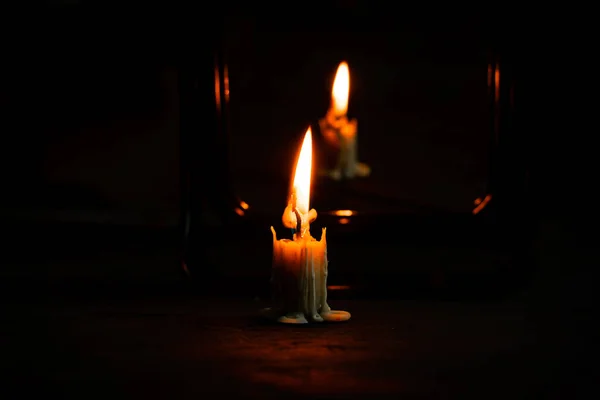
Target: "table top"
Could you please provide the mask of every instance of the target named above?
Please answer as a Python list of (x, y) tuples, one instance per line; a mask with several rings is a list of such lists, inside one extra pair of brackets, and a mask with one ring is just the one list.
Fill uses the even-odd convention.
[[(62, 397), (93, 398), (209, 398), (218, 397), (255, 398), (374, 398), (513, 399), (593, 398), (588, 392), (596, 386), (590, 344), (596, 340), (592, 307), (593, 280), (580, 265), (588, 265), (595, 250), (565, 245), (570, 242), (554, 240), (557, 235), (547, 228), (540, 239), (545, 251), (534, 258), (536, 278), (517, 293), (486, 297), (474, 292), (462, 299), (404, 295), (397, 289), (374, 297), (370, 291), (360, 296), (331, 289), (330, 306), (352, 312), (352, 320), (340, 325), (286, 326), (267, 324), (258, 318), (258, 311), (266, 305), (250, 291), (232, 296), (235, 290), (223, 291), (170, 283), (178, 279), (175, 252), (155, 244), (166, 240), (131, 242), (124, 248), (106, 249), (108, 240), (87, 240), (102, 245), (94, 251), (71, 240), (52, 253), (57, 241), (45, 246), (25, 246), (20, 257), (2, 265), (0, 284), (0, 382), (4, 391), (20, 393), (22, 397), (40, 393)], [(562, 275), (560, 265), (570, 266), (569, 276)], [(246, 276), (246, 286), (254, 287)]]
[(109, 297), (98, 299), (33, 301), (6, 309), (0, 344), (4, 379), (22, 393), (41, 390), (48, 394), (89, 398), (115, 396), (134, 398), (197, 398), (219, 396), (250, 398), (380, 398), (384, 397), (423, 398), (559, 398), (559, 347), (542, 332), (546, 329), (523, 302), (466, 303), (433, 301), (331, 300), (332, 308), (352, 311), (352, 318), (348, 323), (295, 326), (271, 324), (259, 319), (258, 312), (265, 304), (253, 299), (208, 298), (188, 293), (184, 295)]

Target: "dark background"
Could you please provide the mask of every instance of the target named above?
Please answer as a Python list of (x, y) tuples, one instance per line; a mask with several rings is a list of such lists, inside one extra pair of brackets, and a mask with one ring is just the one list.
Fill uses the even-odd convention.
[[(157, 283), (160, 288), (182, 281), (179, 226), (181, 195), (177, 72), (185, 53), (203, 52), (202, 38), (212, 38), (210, 25), (218, 11), (180, 13), (172, 7), (151, 9), (146, 17), (139, 12), (60, 7), (13, 10), (3, 14), (0, 107), (2, 125), (0, 210), (3, 230), (2, 311), (5, 321), (0, 330), (5, 387), (27, 393), (37, 389), (56, 394), (99, 395), (187, 396), (251, 390), (280, 397), (311, 389), (317, 394), (333, 386), (345, 394), (402, 393), (440, 398), (467, 393), (473, 398), (589, 398), (593, 372), (586, 362), (593, 336), (592, 275), (597, 257), (593, 239), (578, 228), (594, 226), (587, 221), (593, 206), (581, 191), (582, 173), (555, 162), (559, 147), (546, 134), (556, 121), (547, 115), (561, 107), (536, 108), (559, 100), (552, 84), (561, 78), (559, 65), (547, 63), (549, 38), (523, 39), (523, 46), (532, 52), (521, 63), (528, 79), (522, 89), (539, 147), (531, 154), (536, 190), (521, 202), (532, 226), (531, 240), (520, 254), (533, 275), (491, 302), (477, 272), (492, 259), (493, 270), (505, 264), (468, 247), (447, 246), (443, 252), (403, 243), (402, 256), (413, 269), (425, 264), (434, 289), (447, 284), (441, 262), (467, 267), (470, 285), (481, 288), (467, 301), (343, 302), (343, 295), (331, 292), (337, 306), (350, 308), (356, 319), (337, 330), (283, 331), (253, 323), (258, 303), (202, 299), (185, 285), (145, 296), (138, 284)], [(491, 5), (489, 10), (453, 10), (452, 18), (441, 8), (436, 15), (403, 13), (381, 6), (369, 8), (362, 2), (331, 2), (317, 8), (287, 10), (238, 8), (229, 16), (228, 54), (231, 60), (231, 165), (240, 194), (254, 207), (280, 214), (297, 144), (306, 127), (326, 112), (333, 73), (340, 59), (349, 60), (353, 76), (350, 112), (360, 121), (360, 158), (374, 166), (373, 178), (403, 189), (393, 197), (466, 213), (486, 182), (487, 114), (480, 100), (486, 88), (487, 55), (481, 52), (479, 39), (496, 35), (491, 27), (502, 27), (501, 36), (514, 31), (514, 20), (502, 21), (509, 6)], [(214, 259), (241, 274), (247, 265), (232, 263), (256, 250), (223, 243), (214, 249)], [(393, 237), (380, 247), (367, 245), (362, 257), (376, 256), (383, 270), (397, 269), (395, 264), (382, 262), (398, 253)], [(372, 267), (352, 258), (359, 250), (351, 244), (335, 251), (346, 253), (349, 268), (359, 272)], [(363, 34), (350, 34), (333, 48), (328, 41), (340, 32), (364, 29)], [(389, 291), (382, 296), (412, 297), (415, 292)], [(210, 156), (210, 149), (198, 147), (199, 156)], [(326, 10), (344, 18), (326, 18)], [(524, 225), (516, 224), (510, 232), (519, 232)]]
[[(342, 8), (333, 23), (307, 11), (283, 21), (268, 14), (229, 12), (226, 22), (225, 48), (229, 62), (231, 97), (231, 165), (236, 191), (258, 210), (280, 210), (287, 194), (271, 189), (281, 183), (287, 188), (300, 139), (309, 124), (314, 124), (328, 109), (332, 80), (339, 60), (348, 59), (351, 69), (350, 115), (359, 119), (359, 158), (372, 165), (373, 175), (364, 188), (388, 198), (387, 204), (405, 201), (468, 213), (475, 198), (485, 194), (490, 139), (487, 94), (487, 50), (483, 45), (490, 34), (478, 14), (453, 21), (427, 20), (421, 16), (383, 19), (383, 12), (368, 15), (360, 9)], [(179, 217), (179, 153), (177, 65), (181, 51), (203, 51), (181, 38), (185, 31), (172, 24), (174, 17), (148, 18), (131, 24), (130, 15), (105, 18), (107, 14), (82, 5), (18, 14), (23, 35), (5, 36), (1, 115), (5, 128), (1, 171), (3, 184), (2, 213), (34, 218), (160, 226), (175, 226)], [(365, 208), (383, 208), (382, 204), (372, 203)], [(352, 33), (362, 25), (364, 32)]]
[[(176, 275), (184, 189), (179, 106), (181, 70), (221, 37), (229, 72), (230, 102), (228, 148), (233, 190), (267, 224), (278, 226), (300, 141), (309, 123), (315, 127), (329, 105), (333, 75), (341, 59), (349, 61), (351, 69), (350, 116), (359, 119), (359, 157), (373, 168), (372, 177), (355, 183), (364, 197), (338, 204), (335, 194), (322, 195), (331, 183), (314, 179), (313, 205), (321, 213), (340, 206), (366, 212), (414, 214), (423, 208), (470, 215), (474, 200), (487, 194), (491, 137), (489, 105), (488, 68), (494, 33), (484, 12), (462, 15), (452, 19), (421, 13), (401, 17), (358, 3), (331, 4), (327, 8), (307, 7), (283, 18), (272, 18), (273, 10), (236, 8), (199, 14), (196, 19), (186, 18), (174, 8), (152, 9), (143, 19), (130, 11), (114, 14), (84, 4), (15, 14), (24, 33), (18, 37), (7, 35), (1, 110), (7, 131), (0, 170), (5, 189), (1, 209), (4, 217), (15, 224), (10, 253), (18, 255), (33, 243), (44, 249), (34, 255), (43, 259), (50, 253), (71, 262), (42, 270), (53, 276), (108, 276), (136, 280), (136, 273), (160, 280), (161, 274)], [(186, 142), (188, 158), (205, 160), (205, 168), (193, 177), (201, 195), (193, 200), (195, 207), (220, 189), (202, 181), (206, 175), (222, 174), (215, 159), (222, 156), (210, 140), (214, 110), (209, 103), (196, 109), (201, 124)], [(260, 245), (243, 264), (229, 257), (245, 252), (249, 242), (236, 243), (244, 250), (227, 252), (228, 240), (193, 251), (231, 274), (255, 273), (269, 257), (268, 225), (261, 226)], [(165, 261), (149, 268), (104, 261), (114, 258), (111, 251), (89, 271), (77, 268), (77, 261), (97, 252), (97, 246), (116, 244), (122, 250), (135, 246), (146, 258)], [(352, 272), (389, 270), (388, 252), (379, 251), (377, 260), (343, 267)], [(492, 258), (476, 253), (466, 261), (460, 258), (460, 270), (488, 269)], [(418, 251), (406, 250), (402, 269), (421, 269), (424, 262)], [(212, 209), (193, 216), (193, 225), (214, 224)], [(333, 256), (343, 264), (348, 253), (333, 245)], [(315, 129), (316, 170), (321, 164), (318, 133)], [(153, 236), (153, 246), (127, 238)], [(452, 250), (434, 253), (436, 257), (454, 258)], [(202, 247), (202, 233), (193, 238), (193, 247)], [(484, 257), (486, 267), (472, 265)], [(25, 269), (35, 275), (39, 266)]]
[[(211, 229), (223, 222), (202, 202), (220, 189), (201, 182), (205, 175), (223, 174), (215, 160), (222, 154), (201, 142), (214, 134), (209, 120), (215, 116), (210, 104), (197, 110), (198, 118), (206, 120), (206, 128), (191, 133), (185, 151), (209, 165), (193, 178), (201, 190), (193, 205), (203, 210), (192, 218), (195, 226), (206, 226), (190, 242), (198, 258), (233, 274), (268, 273), (263, 261), (269, 257), (269, 224), (277, 226), (286, 198), (292, 168), (304, 130), (323, 116), (329, 106), (332, 77), (340, 60), (347, 59), (351, 68), (350, 116), (359, 118), (359, 158), (373, 166), (373, 176), (356, 184), (367, 196), (349, 205), (354, 209), (411, 215), (424, 207), (470, 217), (474, 199), (486, 195), (490, 184), (491, 117), (488, 90), (488, 66), (494, 54), (510, 54), (533, 84), (517, 86), (522, 110), (535, 110), (536, 67), (526, 45), (530, 43), (518, 18), (499, 9), (441, 10), (434, 14), (420, 10), (400, 15), (385, 7), (375, 7), (363, 2), (331, 2), (317, 7), (310, 3), (290, 14), (266, 6), (207, 10), (194, 14), (175, 6), (147, 7), (145, 18), (130, 7), (117, 14), (89, 3), (14, 10), (5, 14), (0, 114), (3, 122), (1, 214), (7, 230), (6, 255), (18, 264), (4, 269), (7, 275), (40, 279), (72, 277), (93, 281), (97, 276), (116, 281), (164, 280), (179, 277), (186, 182), (182, 182), (180, 99), (181, 71), (219, 39), (229, 62), (230, 108), (228, 147), (233, 189), (257, 214), (266, 215), (258, 228), (259, 250), (234, 229), (223, 228), (239, 247), (235, 250)], [(378, 249), (370, 262), (352, 263), (352, 253), (332, 245), (332, 255), (352, 274), (428, 269), (435, 276), (439, 263), (467, 273), (504, 269), (506, 246), (492, 256), (488, 247), (498, 245), (478, 228), (451, 220), (441, 237), (441, 249), (426, 252), (409, 241), (416, 225), (423, 240), (438, 229), (412, 220), (413, 224), (383, 225), (374, 231), (388, 242), (385, 249)], [(543, 190), (558, 192), (551, 177), (538, 190), (539, 197), (518, 201), (516, 222), (506, 223), (505, 238), (534, 228), (545, 204)], [(322, 201), (336, 196), (320, 196), (330, 183), (314, 179), (313, 206), (323, 213), (342, 203)], [(553, 157), (540, 151), (528, 153), (534, 185), (546, 178), (536, 160)], [(512, 139), (510, 147), (530, 150), (532, 132), (522, 128), (523, 141)], [(395, 253), (394, 240), (403, 243), (399, 268), (385, 261)], [(466, 247), (454, 247), (446, 240), (460, 230)], [(92, 256), (98, 259), (84, 268), (78, 265)], [(208, 244), (201, 238), (206, 233), (217, 242)], [(333, 230), (331, 239), (347, 240)], [(131, 251), (145, 263), (132, 262)], [(250, 256), (245, 262), (236, 262), (244, 253)], [(52, 264), (49, 257), (64, 261)]]
[(165, 50), (167, 44), (172, 44), (176, 35), (166, 36), (143, 23), (132, 25), (129, 16), (106, 18), (109, 14), (77, 6), (48, 6), (6, 13), (12, 17), (11, 26), (20, 28), (9, 30), (3, 38), (3, 58), (1, 92), (1, 116), (3, 123), (2, 169), (3, 192), (1, 208), (3, 215), (54, 221), (103, 222), (131, 225), (172, 226), (178, 223), (179, 191), (178, 128), (176, 59)]

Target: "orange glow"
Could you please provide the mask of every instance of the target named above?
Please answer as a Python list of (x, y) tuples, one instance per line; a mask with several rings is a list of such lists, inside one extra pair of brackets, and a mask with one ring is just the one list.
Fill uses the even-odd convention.
[(293, 182), (293, 189), (296, 195), (296, 206), (301, 214), (306, 214), (309, 210), (309, 204), (312, 167), (312, 133), (310, 127), (309, 127), (305, 135), (296, 166)]
[(243, 210), (240, 208), (236, 207), (235, 210), (236, 214), (238, 214), (240, 216), (244, 216), (245, 214), (244, 210)]
[(339, 224), (340, 224), (344, 225), (350, 223), (350, 219), (346, 218), (341, 218), (338, 220)]
[(350, 84), (349, 69), (348, 64), (343, 60), (338, 67), (334, 81), (332, 92), (332, 102), (334, 113), (337, 115), (343, 115), (347, 114)]
[(227, 64), (224, 68), (224, 89), (225, 99), (228, 103), (229, 99), (230, 92), (229, 87), (229, 80), (228, 69)]
[(346, 217), (354, 215), (354, 212), (351, 210), (337, 210), (332, 213), (337, 216)]
[(500, 91), (500, 68), (499, 64), (496, 64), (496, 67), (494, 77), (495, 100), (497, 102), (499, 101)]
[(347, 285), (330, 285), (326, 288), (329, 290), (335, 291), (336, 290), (347, 290), (351, 289), (351, 287)]
[(215, 65), (214, 70), (214, 74), (215, 74), (214, 78), (215, 92), (215, 96), (217, 109), (220, 113), (221, 107), (221, 97), (220, 82), (220, 78), (219, 69), (217, 65)]
[(240, 201), (240, 205), (243, 210), (247, 210), (249, 209), (249, 205), (245, 202), (244, 201)]
[(492, 196), (490, 195), (486, 195), (484, 199), (482, 200), (478, 197), (474, 202), (474, 204), (478, 206), (472, 210), (472, 212), (474, 215), (479, 213), (489, 202), (492, 198)]

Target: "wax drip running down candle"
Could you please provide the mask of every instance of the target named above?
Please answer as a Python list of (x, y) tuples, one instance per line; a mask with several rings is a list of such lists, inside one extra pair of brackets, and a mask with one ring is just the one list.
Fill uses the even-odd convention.
[(272, 285), (274, 307), (263, 310), (264, 315), (279, 322), (296, 324), (327, 321), (333, 322), (349, 320), (351, 315), (347, 312), (331, 310), (327, 302), (327, 284), (328, 266), (326, 236), (326, 229), (323, 228), (320, 241), (310, 235), (310, 225), (317, 217), (317, 211), (309, 208), (310, 182), (312, 167), (312, 135), (310, 127), (306, 133), (297, 163), (290, 200), (282, 216), (282, 222), (285, 227), (296, 231), (292, 240), (286, 239), (277, 240), (276, 231), (271, 227), (273, 236)]
[(319, 121), (320, 130), (326, 141), (329, 146), (337, 151), (337, 160), (335, 166), (331, 169), (323, 171), (322, 174), (330, 177), (335, 180), (339, 180), (343, 178), (350, 179), (357, 177), (365, 177), (369, 175), (371, 171), (370, 167), (366, 164), (358, 162), (357, 151), (357, 119), (348, 120), (347, 113), (349, 98), (350, 79), (348, 64), (343, 60), (338, 67), (332, 90), (332, 100), (331, 105), (325, 117)]

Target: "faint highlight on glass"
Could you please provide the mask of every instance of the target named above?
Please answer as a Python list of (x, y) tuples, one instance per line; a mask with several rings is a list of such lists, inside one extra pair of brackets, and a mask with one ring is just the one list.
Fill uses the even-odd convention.
[(227, 64), (224, 68), (224, 87), (225, 99), (228, 103), (229, 101), (230, 90), (229, 87), (229, 77)]
[(475, 215), (479, 213), (482, 209), (486, 207), (486, 206), (492, 198), (492, 196), (490, 195), (486, 195), (482, 201), (481, 197), (474, 200), (474, 205), (476, 205), (472, 212)]
[(215, 96), (217, 108), (217, 112), (218, 110), (220, 113), (221, 107), (221, 100), (220, 79), (219, 67), (215, 62), (214, 70), (214, 74)]
[(328, 288), (328, 290), (335, 291), (350, 290), (351, 288), (351, 286), (347, 285), (330, 285), (326, 288)]
[(494, 75), (494, 82), (495, 92), (494, 96), (495, 102), (498, 102), (500, 98), (500, 67), (497, 63)]

